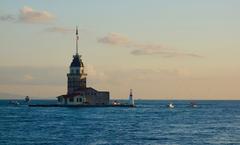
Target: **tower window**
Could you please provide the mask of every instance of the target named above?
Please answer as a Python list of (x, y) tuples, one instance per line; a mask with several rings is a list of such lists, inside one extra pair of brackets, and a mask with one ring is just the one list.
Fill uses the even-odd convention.
[(77, 98), (77, 102), (82, 102), (82, 98)]
[(74, 98), (70, 98), (69, 100), (70, 102), (74, 102)]

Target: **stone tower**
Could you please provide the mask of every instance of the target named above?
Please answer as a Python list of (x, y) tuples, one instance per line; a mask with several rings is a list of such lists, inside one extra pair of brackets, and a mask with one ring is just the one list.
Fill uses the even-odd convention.
[(84, 71), (84, 65), (81, 58), (81, 55), (78, 54), (78, 42), (79, 38), (78, 33), (78, 28), (76, 28), (76, 53), (73, 57), (73, 59), (70, 66), (70, 70), (68, 74), (67, 73), (68, 81), (68, 89), (67, 94), (73, 94), (78, 92), (83, 89), (86, 89), (86, 78), (87, 74)]

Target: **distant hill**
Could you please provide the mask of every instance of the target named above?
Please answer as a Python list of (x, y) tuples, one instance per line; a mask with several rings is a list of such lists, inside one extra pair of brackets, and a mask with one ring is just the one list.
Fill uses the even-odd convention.
[(0, 92), (0, 99), (21, 99), (25, 97), (23, 95), (8, 93), (4, 92)]

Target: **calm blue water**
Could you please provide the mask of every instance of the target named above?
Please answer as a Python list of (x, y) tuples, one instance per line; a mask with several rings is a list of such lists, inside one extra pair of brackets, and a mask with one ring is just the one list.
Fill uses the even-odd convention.
[[(151, 145), (158, 144), (240, 144), (240, 101), (197, 101), (199, 108), (193, 108), (189, 107), (189, 101), (173, 101), (177, 108), (171, 109), (166, 108), (167, 101), (136, 101), (137, 108), (32, 108), (25, 106), (15, 106), (9, 105), (7, 100), (0, 102), (0, 145), (11, 144), (21, 144), (25, 145), (32, 144), (66, 144), (73, 145), (77, 144), (102, 145), (109, 144), (116, 145), (127, 144), (131, 145), (138, 144), (147, 144)], [(51, 103), (54, 101), (33, 101), (31, 103)]]

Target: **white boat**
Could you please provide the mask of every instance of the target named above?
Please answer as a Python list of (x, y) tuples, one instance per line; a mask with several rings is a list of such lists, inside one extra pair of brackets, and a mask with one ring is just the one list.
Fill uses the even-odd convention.
[(197, 105), (195, 104), (191, 106), (194, 108), (197, 108)]
[(112, 102), (112, 105), (121, 105), (121, 103), (116, 100)]
[(170, 103), (166, 106), (169, 108), (174, 108), (175, 106), (174, 107), (173, 103)]
[(191, 102), (191, 107), (193, 108), (197, 108), (197, 104), (195, 102)]

